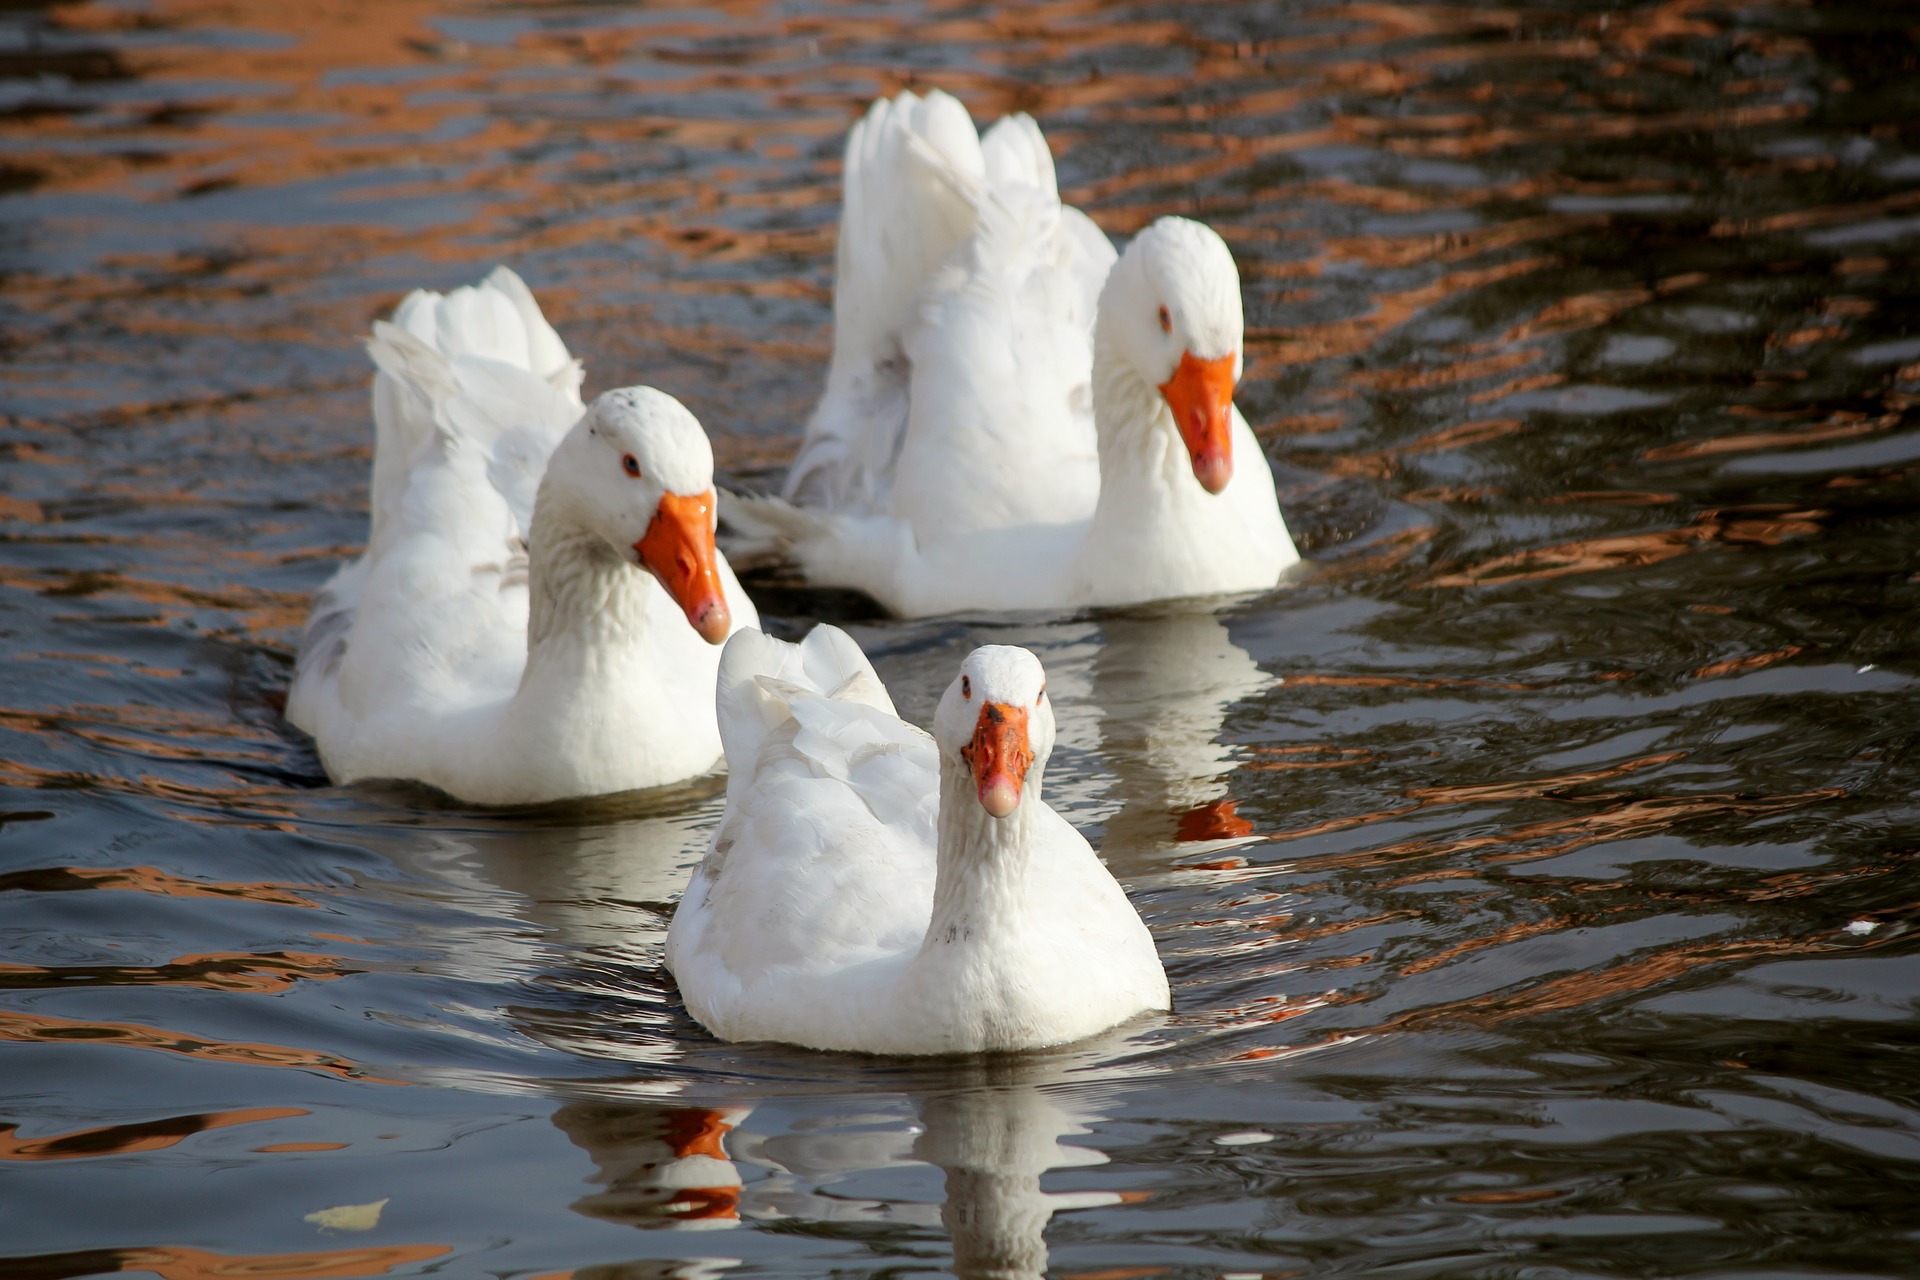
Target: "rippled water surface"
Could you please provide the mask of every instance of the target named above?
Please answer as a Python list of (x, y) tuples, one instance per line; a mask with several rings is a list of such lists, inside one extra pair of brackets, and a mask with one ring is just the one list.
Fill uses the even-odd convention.
[[(1920, 1270), (1920, 949), (1915, 942), (1920, 449), (1920, 19), (1888, 3), (1034, 5), (729, 3), (708, 8), (403, 0), (7, 0), (0, 27), (0, 1252), (5, 1276), (897, 1276), (1890, 1277)], [(1022, 1060), (913, 1065), (715, 1043), (684, 1014), (659, 963), (664, 924), (720, 802), (709, 790), (516, 815), (460, 810), (404, 788), (333, 788), (279, 710), (309, 592), (364, 537), (368, 367), (356, 337), (411, 286), (451, 287), (508, 261), (530, 281), (597, 388), (651, 381), (699, 413), (735, 483), (777, 476), (823, 378), (841, 137), (866, 101), (909, 84), (951, 89), (983, 120), (1024, 108), (1048, 130), (1066, 192), (1118, 238), (1173, 210), (1212, 221), (1241, 261), (1250, 331), (1242, 406), (1268, 445), (1308, 564), (1266, 598), (1111, 615), (853, 624), (909, 714), (921, 717), (969, 644), (1026, 643), (1047, 661), (1064, 722), (1049, 793), (1096, 841), (1152, 926), (1174, 979), (1176, 1012), (1084, 1047)], [(832, 601), (768, 594), (790, 632)]]

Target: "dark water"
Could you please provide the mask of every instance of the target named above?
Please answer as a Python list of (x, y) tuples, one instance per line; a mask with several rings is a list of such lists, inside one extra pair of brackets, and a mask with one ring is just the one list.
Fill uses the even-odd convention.
[[(123, 1270), (168, 1276), (999, 1276), (1784, 1277), (1920, 1275), (1920, 891), (1915, 878), (1920, 341), (1920, 17), (1896, 4), (980, 6), (730, 2), (710, 9), (408, 0), (0, 3), (0, 819), (0, 1274), (45, 1280)], [(1175, 982), (1174, 1016), (1030, 1060), (920, 1066), (716, 1044), (685, 1017), (659, 965), (663, 925), (719, 802), (708, 794), (516, 816), (458, 810), (404, 789), (332, 788), (277, 710), (308, 593), (362, 537), (370, 435), (359, 333), (413, 285), (450, 286), (509, 261), (534, 285), (596, 388), (647, 380), (695, 408), (734, 478), (770, 475), (791, 449), (826, 362), (839, 140), (865, 101), (911, 82), (956, 91), (982, 119), (1024, 107), (1048, 130), (1069, 195), (1121, 237), (1166, 210), (1205, 216), (1240, 256), (1251, 332), (1242, 406), (1269, 443), (1309, 565), (1272, 596), (1209, 610), (856, 626), (908, 713), (922, 715), (967, 645), (1009, 639), (1041, 652), (1065, 720), (1050, 793), (1100, 845), (1153, 927)]]

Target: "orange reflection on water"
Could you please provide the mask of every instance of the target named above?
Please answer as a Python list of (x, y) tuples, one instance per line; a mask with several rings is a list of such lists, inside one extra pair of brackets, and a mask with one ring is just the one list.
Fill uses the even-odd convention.
[[(1765, 125), (1778, 125), (1807, 118), (1810, 109), (1802, 103), (1769, 103), (1653, 114), (1579, 115), (1546, 112), (1535, 117), (1529, 128), (1498, 126), (1419, 137), (1404, 135), (1383, 140), (1381, 146), (1398, 152), (1460, 158), (1480, 156), (1516, 148), (1565, 145), (1581, 140), (1640, 138), (1682, 132), (1749, 129)], [(1447, 123), (1472, 125), (1479, 122), (1467, 120)]]
[[(1435, 806), (1545, 797), (1580, 784), (1611, 778), (1685, 757), (1685, 753), (1675, 752), (1647, 756), (1594, 770), (1570, 772), (1522, 782), (1412, 789), (1408, 793), (1410, 803), (1362, 813), (1320, 820), (1307, 826), (1271, 833), (1266, 839), (1271, 843), (1318, 837), (1407, 816)], [(1315, 870), (1367, 866), (1381, 860), (1452, 851), (1463, 846), (1460, 842), (1434, 843), (1430, 847), (1416, 840), (1381, 848), (1309, 858), (1288, 864), (1294, 870)]]
[[(146, 773), (130, 779), (99, 772), (84, 773), (39, 767), (14, 760), (0, 760), (0, 785), (61, 791), (81, 789), (97, 792), (176, 801), (180, 807), (170, 809), (171, 816), (187, 822), (291, 831), (294, 811), (287, 803), (285, 786), (249, 783), (228, 787), (192, 785)], [(256, 820), (248, 821), (244, 814), (250, 809)]]
[[(179, 169), (184, 189), (194, 195), (238, 185), (271, 185), (355, 167), (369, 142), (355, 140), (376, 119), (392, 130), (429, 127), (458, 107), (424, 107), (418, 102), (423, 81), (378, 83), (371, 78), (328, 82), (329, 73), (343, 67), (431, 68), (442, 73), (424, 83), (441, 89), (466, 79), (431, 55), (429, 18), (444, 11), (431, 0), (317, 0), (294, 6), (212, 0), (167, 0), (148, 14), (97, 3), (64, 4), (51, 16), (61, 29), (109, 36), (143, 24), (163, 38), (149, 42), (115, 41), (113, 57), (165, 99), (177, 84), (193, 100), (193, 81), (213, 78), (237, 85), (268, 87), (278, 111), (313, 114), (301, 127), (250, 127), (226, 118), (239, 104), (230, 101), (213, 104), (175, 127), (200, 145), (164, 152), (158, 161)], [(52, 180), (73, 189), (124, 181), (129, 163), (123, 156), (49, 147), (29, 157)], [(236, 47), (222, 41), (165, 40), (164, 35), (234, 27), (288, 38)], [(526, 140), (496, 118), (485, 139), (463, 138), (458, 149), (486, 151)], [(41, 121), (40, 141), (54, 145), (63, 135), (88, 133), (83, 122)], [(315, 125), (312, 118), (335, 121), (331, 127)]]
[(10, 521), (28, 523), (44, 523), (47, 518), (44, 508), (37, 502), (0, 494), (0, 521)]
[(1678, 494), (1667, 491), (1635, 490), (1576, 490), (1533, 499), (1539, 505), (1604, 505), (1647, 506), (1670, 505), (1678, 501)]
[[(1386, 845), (1295, 860), (1284, 864), (1286, 872), (1312, 874), (1334, 870), (1364, 870), (1419, 860), (1476, 857), (1495, 864), (1542, 860), (1593, 844), (1657, 835), (1688, 821), (1711, 816), (1761, 816), (1816, 804), (1846, 794), (1842, 788), (1822, 788), (1796, 794), (1758, 797), (1719, 793), (1631, 798), (1614, 794), (1588, 795), (1568, 794), (1572, 788), (1684, 759), (1684, 751), (1653, 754), (1606, 767), (1517, 782), (1410, 789), (1409, 804), (1324, 821), (1267, 837), (1273, 843), (1321, 836), (1377, 822), (1398, 819), (1435, 806), (1505, 802), (1545, 798), (1599, 805), (1597, 809), (1570, 817), (1515, 824), (1489, 834), (1449, 837), (1418, 836)], [(1449, 868), (1392, 882), (1397, 884), (1441, 878), (1467, 878), (1471, 873), (1462, 868)], [(1255, 869), (1247, 879), (1272, 872), (1270, 867)]]
[[(1366, 477), (1373, 480), (1385, 480), (1393, 475), (1401, 459), (1412, 454), (1441, 451), (1510, 433), (1499, 428), (1501, 419), (1487, 422), (1473, 422), (1446, 429), (1408, 445), (1368, 452), (1358, 451), (1343, 453), (1327, 460), (1327, 470), (1335, 475)], [(1525, 425), (1515, 422), (1516, 429)]]
[[(1461, 1024), (1489, 1026), (1586, 1007), (1599, 1002), (1636, 996), (1710, 968), (1846, 950), (1829, 935), (1806, 937), (1775, 937), (1756, 939), (1720, 939), (1685, 943), (1663, 948), (1615, 964), (1523, 981), (1516, 989), (1480, 994), (1408, 1011), (1373, 1026), (1339, 1035), (1377, 1035)], [(1515, 938), (1539, 931), (1528, 929), (1514, 933)]]
[(92, 705), (29, 710), (0, 708), (0, 726), (12, 731), (30, 734), (51, 731), (124, 753), (173, 760), (206, 759), (210, 748), (169, 740), (181, 738), (214, 740), (222, 760), (250, 760), (267, 764), (276, 758), (264, 750), (249, 750), (240, 744), (257, 740), (257, 731), (226, 716), (157, 708), (130, 703), (114, 706)]
[(1691, 673), (1694, 678), (1706, 679), (1758, 670), (1793, 657), (1807, 649), (1806, 645), (1790, 645), (1768, 652), (1723, 660), (1703, 665)]
[[(1710, 816), (1741, 815), (1760, 816), (1806, 806), (1846, 794), (1840, 788), (1826, 788), (1787, 796), (1749, 797), (1720, 793), (1692, 796), (1668, 796), (1618, 801), (1598, 811), (1569, 818), (1517, 825), (1494, 835), (1439, 841), (1413, 840), (1367, 852), (1369, 859), (1443, 856), (1475, 854), (1494, 864), (1548, 859), (1591, 844), (1641, 838), (1666, 832), (1685, 821)], [(1528, 845), (1533, 847), (1501, 851), (1505, 846)]]
[(333, 1054), (272, 1044), (221, 1041), (134, 1023), (81, 1021), (0, 1009), (0, 1041), (72, 1045), (99, 1044), (155, 1050), (207, 1061), (234, 1065), (288, 1067), (318, 1072), (366, 1083), (403, 1084), (407, 1082), (367, 1074), (358, 1064)]
[[(1557, 932), (1568, 927), (1570, 922), (1562, 918), (1553, 918), (1512, 924), (1489, 933), (1460, 941), (1435, 953), (1404, 965), (1398, 970), (1402, 976), (1412, 976), (1442, 967), (1468, 954), (1528, 938)], [(1410, 877), (1405, 880), (1395, 882), (1396, 886), (1412, 882), (1420, 877)]]
[(1487, 688), (1511, 691), (1525, 691), (1546, 687), (1538, 683), (1499, 681), (1468, 677), (1419, 677), (1376, 675), (1344, 675), (1308, 672), (1288, 675), (1285, 682), (1290, 686), (1349, 688), (1387, 688), (1417, 690), (1457, 688)]
[(1797, 210), (1763, 217), (1723, 219), (1714, 224), (1709, 233), (1716, 237), (1725, 237), (1762, 234), (1865, 222), (1889, 214), (1920, 208), (1920, 191), (1905, 191), (1884, 197), (1852, 204)]
[(1722, 793), (1693, 796), (1670, 796), (1628, 801), (1600, 813), (1580, 818), (1515, 827), (1510, 834), (1512, 841), (1567, 837), (1534, 850), (1487, 855), (1490, 862), (1516, 862), (1547, 858), (1590, 843), (1637, 838), (1664, 832), (1684, 821), (1707, 816), (1735, 815), (1762, 816), (1816, 804), (1845, 795), (1844, 789), (1832, 787), (1788, 795), (1753, 797)]
[(1818, 510), (1782, 511), (1777, 514), (1755, 518), (1731, 512), (1706, 512), (1690, 525), (1670, 529), (1599, 537), (1495, 556), (1478, 564), (1435, 576), (1418, 585), (1429, 587), (1493, 586), (1653, 565), (1717, 542), (1774, 545), (1788, 538), (1817, 533), (1827, 512)]
[(1256, 381), (1277, 376), (1281, 369), (1333, 357), (1350, 356), (1365, 351), (1384, 335), (1417, 315), (1453, 297), (1550, 266), (1551, 258), (1540, 256), (1479, 268), (1455, 270), (1429, 283), (1397, 292), (1383, 292), (1373, 296), (1374, 309), (1364, 315), (1323, 324), (1280, 329), (1248, 328), (1245, 338), (1249, 371), (1245, 379)]
[(1361, 580), (1384, 574), (1406, 563), (1423, 547), (1434, 540), (1439, 534), (1439, 525), (1430, 523), (1400, 531), (1373, 544), (1375, 549), (1368, 553), (1323, 563), (1317, 570), (1327, 580)]
[(1251, 835), (1254, 829), (1252, 823), (1238, 814), (1235, 800), (1222, 798), (1192, 808), (1178, 814), (1174, 839), (1176, 843), (1208, 842)]
[(345, 1280), (390, 1274), (396, 1268), (426, 1262), (453, 1252), (452, 1245), (398, 1245), (290, 1254), (233, 1255), (177, 1246), (160, 1246), (94, 1250), (1, 1259), (0, 1264), (19, 1264), (26, 1275), (67, 1277), (126, 1272), (150, 1272), (166, 1280)]
[[(1373, 762), (1380, 757), (1371, 749), (1320, 745), (1282, 747), (1255, 745), (1248, 748), (1251, 753), (1261, 758), (1242, 764), (1241, 768), (1258, 771), (1284, 771), (1335, 768), (1356, 764)], [(1293, 683), (1298, 677), (1288, 677), (1288, 684)], [(1268, 759), (1275, 756), (1289, 757), (1285, 759)], [(1323, 756), (1331, 759), (1314, 759)]]
[[(0, 585), (54, 596), (83, 597), (110, 595), (157, 607), (163, 618), (174, 619), (187, 617), (192, 609), (215, 609), (240, 622), (249, 633), (283, 635), (303, 625), (310, 602), (303, 593), (269, 591), (233, 585), (218, 591), (197, 586), (146, 579), (102, 569), (29, 571), (0, 566)], [(141, 501), (162, 501), (164, 495), (142, 492)]]
[(1422, 804), (1474, 804), (1558, 796), (1574, 787), (1611, 780), (1684, 759), (1688, 753), (1676, 750), (1648, 754), (1597, 768), (1571, 771), (1523, 780), (1483, 784), (1449, 785), (1412, 789), (1406, 794)]
[(274, 953), (219, 953), (183, 956), (159, 966), (41, 966), (0, 964), (0, 989), (43, 988), (110, 985), (175, 986), (263, 994), (286, 991), (301, 980), (331, 980), (353, 973), (336, 957), (315, 954), (278, 952)]
[(1633, 994), (1679, 979), (1702, 967), (1829, 950), (1832, 943), (1794, 937), (1704, 942), (1676, 946), (1609, 967), (1585, 970), (1540, 982), (1518, 992), (1473, 999), (1424, 1011), (1417, 1021), (1465, 1019), (1485, 1025), (1538, 1016)]
[[(1458, 359), (1430, 368), (1405, 368), (1374, 371), (1360, 370), (1348, 376), (1349, 385), (1377, 391), (1399, 391), (1426, 390), (1504, 372), (1538, 362), (1545, 353), (1537, 349), (1506, 349), (1475, 359)], [(1486, 424), (1463, 424), (1450, 430), (1464, 433), (1460, 439), (1450, 439), (1445, 431), (1427, 439), (1426, 449), (1441, 449), (1483, 438), (1472, 434), (1470, 430)], [(1522, 424), (1514, 422), (1511, 429), (1518, 429)]]
[(15, 890), (46, 892), (95, 889), (135, 891), (171, 897), (196, 898), (230, 898), (270, 904), (310, 908), (317, 906), (312, 900), (292, 891), (291, 887), (267, 882), (217, 882), (188, 879), (146, 866), (120, 868), (54, 867), (24, 870), (0, 875), (0, 891)]
[[(1394, 1016), (1374, 1025), (1332, 1033), (1310, 1044), (1261, 1048), (1234, 1055), (1227, 1061), (1254, 1060), (1303, 1051), (1356, 1038), (1464, 1024), (1487, 1026), (1542, 1016), (1645, 993), (1706, 969), (1795, 956), (1861, 949), (1835, 943), (1833, 932), (1812, 937), (1708, 940), (1665, 947), (1615, 964), (1522, 980), (1506, 989), (1423, 1006)], [(1572, 926), (1571, 920), (1559, 919), (1516, 925), (1485, 938), (1470, 939), (1436, 956), (1403, 967), (1401, 974), (1409, 977), (1441, 966), (1453, 959), (1502, 943), (1548, 934)], [(1370, 998), (1366, 993), (1346, 993), (1346, 1001)]]
[(163, 1119), (88, 1129), (36, 1139), (17, 1139), (18, 1125), (0, 1121), (0, 1160), (44, 1161), (132, 1154), (169, 1148), (199, 1132), (228, 1126), (304, 1116), (312, 1113), (302, 1108), (250, 1108), (171, 1117)]
[(1397, 909), (1375, 913), (1365, 916), (1328, 922), (1286, 932), (1271, 932), (1259, 945), (1276, 945), (1287, 942), (1303, 942), (1318, 941), (1355, 931), (1393, 923), (1421, 919), (1421, 912), (1410, 909)]
[(1901, 414), (1893, 413), (1871, 418), (1858, 412), (1838, 411), (1823, 423), (1808, 425), (1798, 430), (1748, 433), (1680, 442), (1646, 449), (1641, 456), (1649, 462), (1717, 456), (1726, 454), (1766, 451), (1864, 436), (1896, 426), (1903, 419)]
[(1550, 1188), (1526, 1188), (1502, 1191), (1466, 1192), (1453, 1195), (1449, 1198), (1459, 1203), (1478, 1204), (1499, 1204), (1522, 1203), (1554, 1199), (1569, 1194), (1565, 1190)]
[(1548, 335), (1557, 335), (1610, 323), (1626, 311), (1655, 297), (1653, 290), (1640, 288), (1608, 290), (1559, 299), (1547, 305), (1532, 318), (1515, 326), (1492, 342), (1495, 347)]
[(251, 1149), (258, 1153), (276, 1154), (285, 1153), (315, 1153), (346, 1149), (351, 1144), (340, 1142), (289, 1142), (266, 1145)]

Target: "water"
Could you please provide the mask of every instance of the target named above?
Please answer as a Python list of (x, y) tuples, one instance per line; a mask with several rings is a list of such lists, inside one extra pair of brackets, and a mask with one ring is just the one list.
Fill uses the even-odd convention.
[[(1920, 39), (1897, 5), (1031, 5), (728, 4), (711, 9), (409, 0), (26, 2), (0, 6), (0, 784), (0, 1272), (10, 1276), (913, 1276), (1803, 1277), (1912, 1275), (1920, 1252), (1920, 1102), (1915, 792), (1920, 206)], [(465, 283), (505, 260), (530, 280), (597, 388), (648, 380), (696, 410), (736, 482), (777, 475), (825, 368), (840, 138), (865, 101), (908, 83), (956, 91), (983, 120), (1022, 107), (1047, 128), (1068, 194), (1120, 237), (1167, 210), (1208, 218), (1241, 260), (1251, 335), (1241, 405), (1269, 444), (1307, 566), (1264, 599), (1098, 616), (854, 624), (908, 714), (923, 717), (969, 644), (1013, 640), (1042, 654), (1064, 723), (1049, 793), (1097, 842), (1153, 927), (1174, 981), (1176, 1013), (1057, 1054), (955, 1065), (878, 1062), (711, 1041), (685, 1016), (659, 963), (664, 922), (719, 805), (711, 789), (517, 816), (468, 811), (400, 787), (332, 788), (278, 712), (308, 594), (362, 537), (370, 432), (358, 336), (409, 287)], [(770, 593), (790, 629), (845, 602)]]

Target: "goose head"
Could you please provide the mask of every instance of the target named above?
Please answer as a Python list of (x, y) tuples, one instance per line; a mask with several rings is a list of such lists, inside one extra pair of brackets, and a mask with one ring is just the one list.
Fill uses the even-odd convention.
[(1019, 809), (1029, 781), (1043, 768), (1054, 742), (1055, 721), (1045, 690), (1045, 671), (1033, 653), (1018, 647), (990, 645), (973, 650), (944, 695), (935, 715), (934, 736), (942, 756), (957, 762), (971, 773), (980, 805), (995, 819), (1004, 819)]
[(689, 623), (709, 643), (725, 641), (732, 623), (719, 571), (715, 535), (717, 514), (710, 443), (695, 417), (673, 397), (650, 387), (628, 387), (602, 393), (587, 409), (580, 426), (570, 435), (566, 471), (578, 519), (626, 559), (652, 574), (682, 609)]
[(1232, 396), (1243, 366), (1244, 325), (1239, 275), (1224, 240), (1210, 228), (1186, 218), (1162, 217), (1135, 238), (1115, 266), (1099, 301), (1099, 323), (1113, 345), (1146, 386), (1157, 387), (1190, 459), (1195, 478), (1209, 493), (1220, 494), (1232, 478)]

